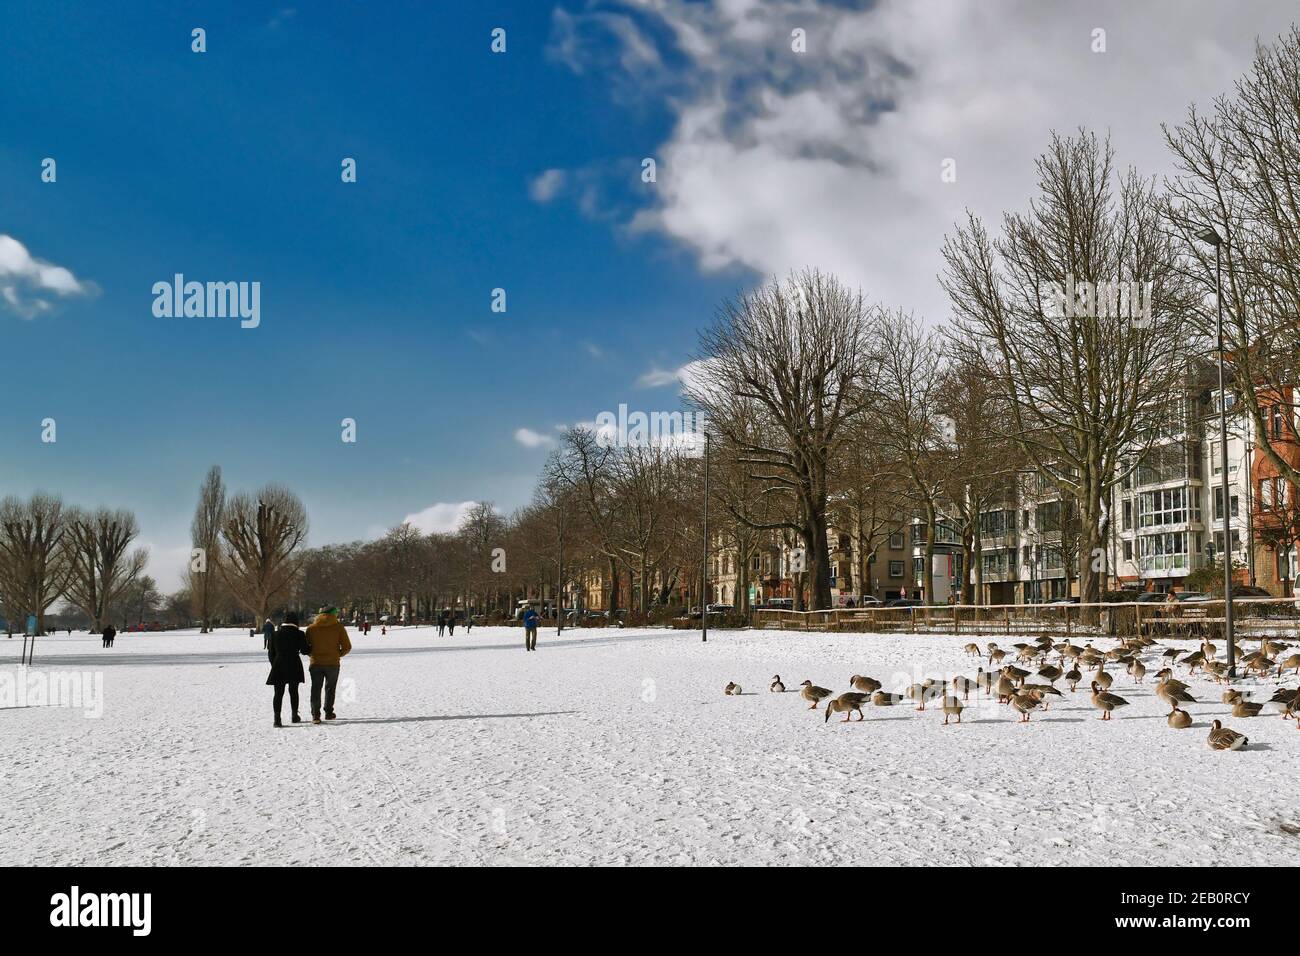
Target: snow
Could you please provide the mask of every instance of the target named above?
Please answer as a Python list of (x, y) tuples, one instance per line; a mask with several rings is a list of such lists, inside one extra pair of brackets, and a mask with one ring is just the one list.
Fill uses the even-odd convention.
[[(1191, 679), (1195, 726), (1182, 732), (1167, 728), (1151, 675), (1140, 687), (1120, 671), (1111, 689), (1132, 703), (1101, 722), (1083, 686), (1021, 725), (1007, 707), (971, 699), (962, 724), (944, 727), (940, 710), (868, 707), (864, 722), (827, 722), (794, 692), (803, 679), (844, 692), (853, 673), (872, 675), (897, 691), (926, 676), (974, 675), (977, 664), (961, 647), (999, 637), (715, 631), (703, 645), (697, 632), (649, 630), (542, 631), (537, 653), (525, 653), (518, 628), (482, 628), (440, 639), (431, 628), (353, 634), (355, 650), (343, 663), (337, 722), (273, 729), (262, 639), (240, 632), (121, 635), (111, 650), (86, 634), (40, 639), (34, 672), (102, 676), (103, 716), (49, 704), (0, 709), (6, 757), (0, 771), (0, 865), (275, 864), (1039, 864), (1292, 864), (1300, 851), (1300, 812), (1294, 797), (1300, 762), (1300, 732), (1275, 714), (1232, 719), (1217, 684)], [(1213, 752), (1206, 745), (1208, 724), (1216, 715), (1251, 738), (1245, 752)], [(14, 682), (21, 638), (0, 641), (0, 681)], [(1243, 681), (1267, 701), (1275, 681)], [(790, 693), (768, 693), (769, 679), (779, 672)], [(723, 695), (729, 680), (746, 688), (739, 698)]]

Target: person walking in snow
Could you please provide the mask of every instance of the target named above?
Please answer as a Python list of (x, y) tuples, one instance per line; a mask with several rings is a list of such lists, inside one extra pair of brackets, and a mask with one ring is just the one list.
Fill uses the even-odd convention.
[(271, 667), (266, 683), (274, 688), (273, 705), (275, 727), (282, 727), (281, 712), (284, 690), (288, 688), (291, 706), (291, 718), (293, 723), (299, 723), (299, 686), (306, 681), (300, 656), (310, 651), (306, 636), (299, 626), (299, 619), (296, 612), (291, 611), (286, 613), (283, 624), (273, 631), (268, 643), (268, 656)]
[(115, 628), (109, 623), (104, 629), (102, 633), (103, 645), (104, 648), (108, 648), (112, 646), (116, 633)]
[(525, 631), (526, 647), (526, 651), (532, 651), (536, 649), (537, 633), (539, 621), (539, 616), (537, 612), (532, 606), (527, 607), (522, 616), (522, 620)]
[(439, 636), (445, 636), (447, 614), (445, 610), (438, 613), (437, 620), (438, 632)]
[(308, 670), (311, 677), (311, 705), (314, 724), (321, 724), (321, 692), (324, 685), (324, 715), (327, 720), (335, 719), (334, 704), (342, 657), (351, 651), (351, 644), (345, 627), (337, 618), (338, 610), (334, 607), (321, 608), (316, 618), (306, 631), (311, 663)]
[(264, 640), (264, 650), (269, 650), (271, 645), (271, 640), (276, 631), (276, 629), (270, 618), (266, 618), (262, 632)]

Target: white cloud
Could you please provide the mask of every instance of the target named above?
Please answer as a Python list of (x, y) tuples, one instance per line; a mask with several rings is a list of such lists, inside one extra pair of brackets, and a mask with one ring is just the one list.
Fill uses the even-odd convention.
[(529, 193), (532, 199), (540, 203), (546, 203), (555, 198), (563, 187), (565, 182), (565, 172), (560, 169), (553, 168), (546, 170), (531, 180), (529, 184)]
[[(672, 133), (654, 152), (660, 161), (656, 204), (631, 217), (632, 230), (665, 235), (691, 250), (704, 270), (741, 268), (765, 277), (812, 265), (835, 273), (874, 300), (914, 311), (932, 321), (946, 318), (948, 302), (938, 283), (943, 238), (968, 207), (996, 227), (1004, 209), (1024, 209), (1035, 188), (1034, 158), (1046, 148), (1050, 129), (1070, 134), (1081, 125), (1112, 137), (1119, 165), (1157, 176), (1171, 171), (1159, 124), (1182, 121), (1188, 105), (1227, 91), (1252, 58), (1256, 36), (1269, 42), (1286, 29), (1295, 13), (1294, 0), (1267, 0), (1244, 7), (1205, 0), (1106, 0), (1078, 7), (1023, 0), (885, 0), (855, 11), (831, 0), (732, 0), (707, 5), (681, 0), (593, 0), (588, 13), (555, 14), (551, 55), (577, 69), (608, 70), (616, 99), (630, 94), (669, 105), (675, 116)], [(792, 26), (807, 30), (807, 53), (789, 49)], [(1093, 29), (1105, 27), (1107, 52), (1092, 53)], [(942, 162), (956, 160), (956, 182), (941, 181)]]
[(680, 381), (679, 376), (680, 370), (667, 370), (654, 366), (648, 371), (639, 376), (636, 382), (637, 388), (656, 388), (674, 384)]
[(514, 438), (518, 443), (528, 448), (537, 448), (553, 445), (555, 440), (551, 436), (522, 427), (515, 431)]
[(450, 533), (458, 529), (471, 509), (477, 506), (478, 502), (470, 501), (455, 503), (437, 503), (417, 512), (408, 515), (402, 520), (425, 534), (436, 533)]
[(50, 296), (63, 297), (92, 294), (95, 290), (93, 284), (78, 279), (69, 269), (32, 256), (24, 244), (8, 235), (0, 233), (0, 295), (8, 307), (23, 318), (29, 319), (51, 308)]

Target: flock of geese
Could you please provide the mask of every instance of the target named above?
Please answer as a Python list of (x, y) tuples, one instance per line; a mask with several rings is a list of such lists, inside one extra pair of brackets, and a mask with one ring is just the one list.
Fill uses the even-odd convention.
[[(1073, 694), (1090, 670), (1091, 705), (1108, 721), (1114, 711), (1130, 702), (1111, 690), (1115, 675), (1106, 667), (1122, 668), (1136, 684), (1144, 684), (1150, 667), (1160, 666), (1154, 675), (1156, 696), (1169, 705), (1168, 727), (1184, 730), (1192, 726), (1192, 715), (1180, 705), (1197, 702), (1186, 683), (1174, 677), (1174, 666), (1186, 666), (1188, 677), (1198, 671), (1218, 683), (1228, 684), (1228, 665), (1216, 658), (1216, 646), (1207, 640), (1195, 651), (1163, 647), (1147, 635), (1122, 638), (1116, 648), (1106, 651), (1040, 636), (1032, 643), (1018, 643), (1004, 649), (990, 642), (982, 652), (977, 643), (965, 644), (967, 655), (987, 660), (989, 671), (981, 664), (974, 677), (956, 676), (950, 681), (927, 679), (896, 693), (884, 690), (879, 680), (856, 674), (850, 678), (851, 691), (839, 694), (804, 679), (799, 692), (812, 710), (826, 700), (824, 723), (835, 713), (842, 713), (847, 723), (855, 713), (863, 721), (863, 706), (894, 706), (906, 700), (916, 701), (916, 711), (924, 711), (931, 702), (943, 712), (945, 726), (954, 717), (959, 724), (971, 691), (997, 697), (998, 703), (1010, 706), (1025, 724), (1036, 709), (1048, 710), (1052, 699), (1064, 697), (1056, 682), (1063, 681)], [(1222, 694), (1222, 703), (1231, 705), (1233, 718), (1257, 717), (1270, 705), (1280, 710), (1284, 720), (1300, 718), (1300, 688), (1279, 687), (1267, 703), (1250, 701), (1251, 692), (1228, 687)], [(1300, 652), (1278, 660), (1289, 646), (1266, 638), (1259, 649), (1240, 658), (1243, 674), (1282, 678), (1288, 670), (1300, 676)], [(1248, 737), (1213, 720), (1207, 742), (1213, 750), (1240, 750), (1248, 745)], [(771, 679), (769, 691), (783, 694), (787, 689), (778, 674)], [(727, 696), (740, 695), (741, 686), (731, 681), (724, 690)], [(1009, 656), (1017, 663), (1005, 663)]]

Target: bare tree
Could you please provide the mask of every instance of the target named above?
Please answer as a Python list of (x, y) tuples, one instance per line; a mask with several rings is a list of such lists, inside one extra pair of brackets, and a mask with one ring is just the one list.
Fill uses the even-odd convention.
[(36, 634), (44, 634), (45, 612), (65, 592), (69, 575), (67, 556), (63, 543), (67, 528), (61, 498), (38, 492), (25, 502), (12, 496), (0, 501), (0, 590), (6, 596), (6, 616), (31, 615), (36, 616)]
[(941, 387), (945, 373), (944, 354), (939, 342), (912, 316), (898, 312), (885, 323), (880, 398), (869, 424), (886, 457), (904, 481), (911, 512), (924, 516), (926, 528), (922, 580), (923, 598), (927, 604), (933, 603), (933, 559), (942, 499), (952, 455), (941, 407)]
[(1165, 184), (1170, 193), (1169, 222), (1184, 244), (1182, 264), (1200, 291), (1192, 316), (1209, 349), (1216, 348), (1216, 255), (1206, 230), (1217, 233), (1222, 271), (1225, 351), (1233, 379), (1232, 388), (1259, 435), (1268, 437), (1257, 446), (1277, 471), (1293, 483), (1300, 482), (1296, 413), (1300, 405), (1300, 335), (1296, 334), (1300, 310), (1300, 27), (1294, 27), (1275, 44), (1258, 46), (1252, 68), (1236, 82), (1234, 93), (1217, 98), (1208, 116), (1192, 107), (1184, 123), (1164, 132), (1179, 172)]
[(558, 483), (572, 490), (574, 498), (582, 509), (593, 543), (604, 559), (610, 580), (608, 610), (618, 610), (620, 603), (619, 578), (619, 554), (615, 529), (618, 503), (611, 490), (615, 471), (615, 448), (587, 427), (573, 427), (562, 433), (557, 451), (548, 459), (543, 483)]
[(220, 467), (213, 465), (209, 471), (201, 488), (199, 500), (191, 526), (191, 547), (202, 555), (202, 571), (196, 569), (192, 560), (189, 575), (190, 590), (200, 621), (201, 634), (210, 630), (213, 587), (219, 561), (219, 541), (225, 512), (226, 494)]
[(70, 574), (65, 597), (89, 618), (91, 629), (97, 632), (102, 628), (109, 611), (144, 570), (148, 561), (148, 548), (140, 548), (127, 552), (139, 532), (134, 514), (125, 510), (112, 511), (102, 508), (92, 514), (74, 510), (66, 516), (67, 529), (62, 541)]
[[(741, 451), (738, 458), (753, 479), (789, 498), (794, 519), (776, 526), (795, 530), (807, 550), (813, 607), (826, 608), (831, 605), (828, 505), (831, 466), (841, 444), (849, 439), (852, 425), (873, 400), (872, 363), (876, 317), (861, 298), (833, 278), (811, 269), (724, 302), (710, 327), (700, 334), (700, 359), (705, 373), (687, 386), (688, 397), (708, 417), (708, 427)], [(761, 417), (757, 433), (740, 409), (753, 410)]]
[[(1083, 132), (1077, 139), (1053, 135), (1049, 150), (1037, 160), (1040, 193), (1024, 215), (1007, 213), (1000, 238), (991, 240), (982, 222), (972, 214), (943, 245), (947, 268), (942, 280), (954, 307), (955, 322), (965, 338), (981, 346), (973, 354), (987, 357), (983, 368), (1008, 411), (1013, 437), (1034, 468), (1079, 503), (1083, 547), (1088, 557), (1102, 554), (1109, 489), (1128, 473), (1120, 459), (1144, 454), (1177, 416), (1188, 351), (1184, 317), (1191, 300), (1188, 285), (1176, 270), (1175, 243), (1163, 225), (1162, 202), (1151, 183), (1130, 170), (1114, 190), (1112, 149)], [(1094, 560), (1081, 561), (1082, 601), (1097, 602), (1105, 566)], [(1121, 283), (1149, 283), (1137, 297), (1117, 295)]]
[(281, 485), (268, 485), (253, 495), (242, 493), (231, 498), (225, 510), (221, 534), (223, 546), (220, 571), (238, 602), (256, 617), (256, 623), (268, 617), (274, 603), (288, 598), (302, 564), (302, 555), (295, 553), (307, 536), (308, 520), (304, 505), (294, 493)]

